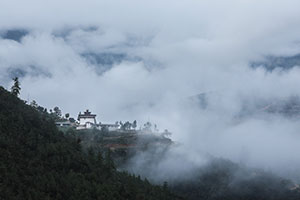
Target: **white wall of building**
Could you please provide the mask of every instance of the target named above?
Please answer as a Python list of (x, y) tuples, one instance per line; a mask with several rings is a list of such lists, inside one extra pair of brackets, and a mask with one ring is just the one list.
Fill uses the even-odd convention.
[(88, 123), (96, 124), (96, 122), (95, 118), (80, 118), (79, 123), (81, 125), (86, 125), (84, 124)]

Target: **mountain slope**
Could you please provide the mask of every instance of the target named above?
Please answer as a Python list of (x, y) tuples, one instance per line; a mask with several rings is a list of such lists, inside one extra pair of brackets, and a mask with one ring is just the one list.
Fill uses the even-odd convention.
[(64, 134), (58, 131), (53, 122), (47, 113), (42, 113), (27, 105), (21, 100), (12, 95), (0, 86), (0, 199), (10, 200), (11, 199), (57, 199), (124, 199), (179, 199), (160, 186), (152, 186), (147, 180), (143, 181), (138, 177), (130, 175), (125, 172), (117, 172), (111, 159), (108, 152), (104, 159), (101, 153), (96, 155), (92, 150), (86, 153), (81, 149), (80, 143), (73, 138), (62, 135)]
[(205, 166), (193, 172), (193, 178), (175, 182), (170, 182), (170, 189), (176, 193), (190, 200), (206, 199), (209, 200), (253, 200), (257, 199), (262, 200), (296, 200), (300, 199), (300, 191), (298, 185), (289, 180), (281, 178), (271, 173), (256, 169), (250, 169), (234, 163), (228, 160), (220, 159), (214, 159)]

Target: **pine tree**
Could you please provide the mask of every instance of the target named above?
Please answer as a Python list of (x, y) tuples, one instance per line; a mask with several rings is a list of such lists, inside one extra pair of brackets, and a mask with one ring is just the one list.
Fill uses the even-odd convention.
[(136, 129), (137, 125), (137, 121), (135, 119), (132, 124), (132, 128), (135, 129)]
[(14, 77), (16, 78), (13, 78), (14, 84), (11, 88), (11, 93), (16, 96), (18, 96), (20, 93), (21, 88), (20, 87), (20, 83), (18, 79), (18, 77)]

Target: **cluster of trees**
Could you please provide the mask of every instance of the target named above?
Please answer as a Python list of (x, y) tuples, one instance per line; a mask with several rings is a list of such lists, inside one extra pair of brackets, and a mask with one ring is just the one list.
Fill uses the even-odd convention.
[[(55, 120), (66, 120), (66, 119), (70, 121), (71, 122), (75, 122), (75, 119), (73, 118), (69, 118), (71, 114), (67, 113), (63, 116), (62, 117), (62, 112), (60, 108), (57, 106), (53, 107), (55, 108), (49, 110), (50, 116)], [(13, 80), (13, 84), (11, 88), (11, 92), (14, 96), (18, 96), (20, 93), (21, 88), (20, 85), (21, 85), (19, 80), (18, 77), (15, 77), (11, 80)], [(48, 113), (47, 108), (45, 108), (37, 104), (38, 103), (34, 100), (29, 104), (33, 107), (39, 111), (43, 113)]]
[[(131, 123), (128, 121), (124, 123), (121, 121), (119, 123), (121, 127), (121, 130), (127, 130), (136, 129), (137, 125), (137, 121), (135, 120)], [(118, 123), (117, 121), (116, 123)]]
[(75, 119), (69, 116), (71, 115), (69, 113), (65, 113), (63, 116), (61, 109), (57, 106), (53, 107), (55, 108), (48, 110), (50, 111), (49, 113), (55, 121), (64, 121), (68, 120), (73, 123), (75, 122)]
[(155, 133), (159, 132), (158, 126), (156, 124), (152, 124), (152, 123), (148, 121), (149, 122), (146, 122), (143, 126), (142, 130), (148, 132), (157, 132)]
[(68, 113), (67, 113), (64, 115), (62, 115), (62, 113), (61, 109), (57, 106), (56, 105), (53, 109), (49, 109), (49, 113), (48, 114), (47, 108), (45, 108), (37, 104), (38, 103), (34, 100), (30, 103), (30, 107), (31, 106), (37, 110), (41, 112), (46, 114), (47, 113), (53, 120), (58, 121), (64, 121), (68, 120), (73, 123), (75, 122), (75, 120), (74, 118), (70, 118), (70, 114)]
[(116, 170), (108, 152), (104, 155), (100, 153), (90, 150), (86, 151), (82, 149), (80, 142), (76, 138), (64, 134), (57, 129), (51, 116), (46, 112), (41, 112), (31, 106), (25, 104), (24, 102), (0, 87), (0, 178), (0, 199), (12, 200), (23, 199), (38, 200), (42, 199), (51, 200), (70, 199), (74, 200), (79, 199), (117, 199), (180, 199), (161, 186), (153, 186), (146, 180), (142, 180), (138, 177), (124, 172), (119, 172)]

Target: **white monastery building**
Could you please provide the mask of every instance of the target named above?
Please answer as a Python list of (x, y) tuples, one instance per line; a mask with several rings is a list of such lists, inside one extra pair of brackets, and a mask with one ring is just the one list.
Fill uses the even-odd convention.
[(78, 117), (79, 125), (75, 128), (78, 129), (88, 129), (92, 128), (97, 127), (96, 119), (96, 115), (94, 114), (90, 114), (92, 113), (88, 110), (86, 110), (83, 114), (79, 113)]
[[(109, 131), (116, 131), (120, 129), (120, 124), (116, 122), (115, 124), (102, 124), (100, 121), (97, 125), (96, 116), (96, 114), (90, 114), (92, 113), (88, 110), (86, 110), (82, 115), (81, 111), (78, 115), (78, 119), (77, 117), (78, 122), (76, 126), (77, 131), (78, 130), (87, 129), (93, 129), (95, 128), (101, 130), (103, 129)], [(63, 126), (59, 123), (57, 123), (57, 126)]]

